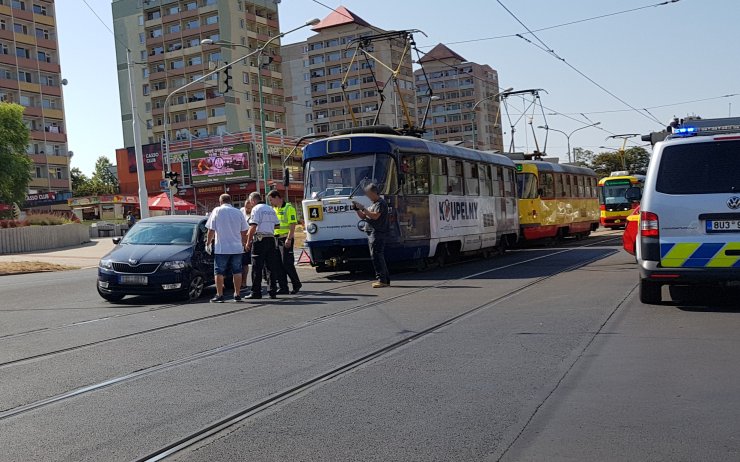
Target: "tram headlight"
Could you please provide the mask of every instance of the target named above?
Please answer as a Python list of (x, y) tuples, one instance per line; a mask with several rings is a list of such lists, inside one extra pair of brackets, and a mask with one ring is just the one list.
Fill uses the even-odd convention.
[(367, 222), (364, 220), (362, 220), (358, 222), (357, 226), (358, 230), (362, 232), (366, 232), (367, 226)]
[(310, 223), (307, 227), (306, 230), (309, 234), (315, 234), (318, 230), (318, 226), (314, 223)]

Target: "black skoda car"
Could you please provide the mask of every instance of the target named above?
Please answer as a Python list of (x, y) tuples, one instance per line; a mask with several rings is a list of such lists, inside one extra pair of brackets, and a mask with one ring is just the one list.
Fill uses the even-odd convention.
[(100, 260), (97, 284), (98, 293), (107, 301), (118, 301), (127, 295), (161, 295), (170, 293), (179, 298), (194, 300), (200, 297), (204, 288), (214, 282), (213, 270), (214, 258), (205, 251), (206, 229), (206, 216), (180, 216), (176, 215), (147, 218), (136, 223), (123, 238), (113, 239), (117, 246)]

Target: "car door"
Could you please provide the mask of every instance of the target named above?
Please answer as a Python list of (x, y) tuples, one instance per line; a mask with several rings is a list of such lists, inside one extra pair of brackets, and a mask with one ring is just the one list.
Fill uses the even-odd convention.
[(197, 270), (206, 276), (207, 280), (213, 278), (214, 270), (214, 256), (206, 252), (205, 247), (208, 230), (205, 225), (205, 221), (201, 221), (198, 226), (198, 236), (195, 248), (194, 259), (194, 265)]

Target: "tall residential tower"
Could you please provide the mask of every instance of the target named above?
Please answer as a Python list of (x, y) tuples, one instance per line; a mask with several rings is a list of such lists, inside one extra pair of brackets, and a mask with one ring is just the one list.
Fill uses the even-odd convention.
[[(113, 0), (112, 7), (115, 33), (126, 44), (116, 43), (122, 124), (125, 146), (133, 146), (132, 120), (127, 63), (126, 47), (132, 50), (133, 74), (143, 144), (160, 142), (164, 135), (164, 101), (170, 93), (217, 67), (246, 55), (280, 33), (276, 0)], [(281, 70), (280, 41), (275, 40), (262, 63), (255, 57), (238, 62), (230, 70), (230, 90), (224, 83), (226, 76), (224, 72), (172, 96), (169, 111), (170, 117), (169, 134), (172, 141), (194, 139), (253, 130), (260, 131), (260, 119), (257, 75), (261, 67), (266, 132), (285, 128), (283, 81)], [(204, 38), (221, 43), (202, 45)]]
[[(376, 40), (370, 43), (366, 49), (386, 66), (380, 65), (371, 57), (360, 56), (353, 60), (355, 41), (383, 32), (344, 7), (339, 7), (312, 29), (317, 33), (304, 42), (285, 46), (291, 61), (286, 62), (286, 74), (291, 81), (288, 109), (289, 133), (297, 137), (310, 133), (327, 134), (332, 131), (357, 126), (371, 125), (375, 118), (380, 99), (380, 90), (384, 88), (385, 102), (380, 112), (378, 124), (401, 127), (408, 124), (404, 116), (404, 103), (410, 112), (412, 124), (416, 124), (416, 109), (411, 54), (404, 53), (405, 43), (401, 38)], [(391, 73), (386, 67), (399, 70), (398, 76), (399, 92), (391, 82), (386, 86)], [(344, 77), (347, 76), (345, 93), (341, 88)]]
[(33, 163), (29, 188), (29, 197), (51, 192), (44, 197), (48, 198), (58, 192), (68, 192), (71, 188), (69, 169), (70, 153), (67, 147), (61, 73), (55, 14), (56, 6), (54, 0), (28, 0), (22, 1), (0, 0), (0, 101), (19, 103), (25, 107), (23, 119), (30, 130), (31, 140), (27, 151)]
[[(441, 142), (457, 141), (468, 147), (475, 145), (476, 149), (503, 151), (503, 139), (500, 106), (497, 96), (499, 89), (497, 71), (489, 66), (466, 61), (464, 58), (443, 44), (438, 44), (419, 60), (425, 71), (419, 69), (414, 72), (417, 86), (417, 101), (420, 119), (428, 101), (428, 92), (430, 84), (434, 98), (426, 123), (427, 132), (425, 138)], [(472, 143), (474, 131), (476, 140)], [(472, 109), (478, 104), (475, 113)], [(425, 80), (429, 78), (429, 86)]]

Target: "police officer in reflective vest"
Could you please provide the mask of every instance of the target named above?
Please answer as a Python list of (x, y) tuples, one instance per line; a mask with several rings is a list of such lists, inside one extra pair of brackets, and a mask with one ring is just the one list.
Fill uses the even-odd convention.
[(270, 203), (275, 211), (281, 226), (275, 230), (275, 235), (278, 241), (278, 248), (282, 262), (281, 269), (283, 270), (278, 273), (279, 294), (288, 294), (288, 279), (289, 277), (293, 288), (291, 294), (297, 294), (302, 286), (297, 273), (295, 266), (294, 252), (293, 248), (294, 244), (295, 228), (298, 222), (296, 210), (292, 204), (286, 202), (282, 197), (279, 191), (273, 190), (268, 195)]
[(263, 271), (266, 266), (270, 298), (276, 298), (277, 288), (276, 277), (279, 273), (279, 260), (274, 233), (279, 224), (277, 217), (273, 209), (265, 204), (262, 200), (262, 196), (257, 192), (251, 192), (249, 199), (253, 206), (248, 223), (250, 228), (247, 234), (246, 252), (251, 252), (252, 264), (252, 281), (251, 294), (245, 299), (262, 299), (262, 279)]

